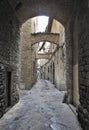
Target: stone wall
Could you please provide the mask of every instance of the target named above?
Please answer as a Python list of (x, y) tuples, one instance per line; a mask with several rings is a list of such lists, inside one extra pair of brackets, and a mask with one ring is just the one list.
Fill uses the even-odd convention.
[(66, 63), (66, 73), (67, 81), (68, 97), (68, 102), (71, 103), (72, 103), (78, 107), (78, 118), (84, 130), (88, 130), (89, 128), (89, 91), (89, 6), (88, 1), (84, 2), (86, 1), (82, 0), (82, 2), (80, 1), (76, 1), (75, 6), (74, 14), (73, 15), (70, 19), (67, 25), (66, 30), (66, 56), (67, 54)]
[[(78, 107), (79, 103), (79, 80), (78, 77), (79, 79), (78, 75), (79, 77), (78, 70), (78, 51), (79, 53), (78, 46), (78, 29), (79, 31), (78, 26), (78, 21), (76, 13), (74, 13), (70, 18), (67, 24), (66, 29), (66, 81), (67, 89), (68, 97), (67, 102), (70, 103), (71, 103), (77, 107)], [(77, 13), (77, 9), (75, 7), (75, 9)]]
[(59, 49), (58, 47), (57, 51), (54, 56), (55, 71), (55, 83), (56, 87), (60, 90), (66, 90), (66, 75), (65, 77), (66, 73), (66, 69), (65, 65), (66, 61), (66, 49), (65, 45), (66, 47), (65, 38), (65, 27), (59, 22), (55, 20), (53, 20), (53, 22), (51, 32), (58, 33), (60, 34), (59, 39)]
[(36, 70), (36, 62), (35, 58), (36, 59), (35, 55), (34, 48), (32, 48), (31, 43), (31, 38), (32, 26), (32, 22), (33, 21), (29, 20), (27, 21), (22, 25), (21, 30), (21, 42), (20, 40), (21, 48), (21, 76), (20, 81), (21, 85), (20, 85), (22, 89), (23, 86), (23, 88), (28, 90), (31, 89), (32, 85), (36, 82), (37, 77)]
[(72, 103), (73, 103), (73, 21), (71, 17), (70, 20), (68, 22), (65, 31), (66, 29), (66, 34), (65, 32), (66, 36), (66, 81), (67, 89), (68, 97), (67, 102)]
[(80, 7), (78, 11), (79, 13), (77, 14), (78, 20), (79, 31), (78, 32), (78, 36), (79, 52), (79, 87), (80, 101), (80, 105), (78, 109), (78, 117), (84, 130), (88, 130), (89, 128), (89, 5), (87, 0), (86, 2), (83, 0), (82, 3), (79, 3), (79, 7)]
[(79, 79), (78, 75), (79, 77), (78, 70), (78, 21), (77, 16), (73, 17), (75, 18), (74, 22), (73, 33), (73, 103), (77, 108), (79, 104)]
[[(7, 1), (8, 0), (2, 0), (4, 1), (0, 1), (0, 118), (5, 112), (6, 108), (14, 105), (18, 100), (18, 95), (17, 88), (19, 84), (19, 79), (18, 77), (19, 73), (18, 69), (19, 71), (19, 46), (18, 42), (19, 38), (19, 23), (11, 7)], [(10, 74), (11, 78), (9, 81), (8, 77), (9, 79), (8, 73)], [(8, 87), (10, 87), (10, 91), (8, 93)], [(7, 100), (10, 99), (10, 102)], [(10, 83), (7, 83), (8, 82)]]

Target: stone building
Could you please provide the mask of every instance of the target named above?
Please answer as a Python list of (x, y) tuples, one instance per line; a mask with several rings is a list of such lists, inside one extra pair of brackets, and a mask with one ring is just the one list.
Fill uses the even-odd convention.
[[(54, 83), (56, 87), (60, 90), (66, 90), (66, 67), (65, 69), (66, 57), (65, 42), (65, 30), (63, 26), (64, 25), (62, 25), (57, 21), (54, 19), (53, 20), (51, 28), (51, 33), (59, 33), (59, 41), (58, 45), (52, 44), (54, 43), (49, 43), (48, 47), (49, 46), (48, 54), (49, 53), (53, 53), (50, 55), (49, 56), (48, 62), (47, 60), (46, 62), (44, 58), (43, 62), (44, 60), (44, 66), (41, 59), (42, 66), (40, 63), (41, 69), (41, 77), (45, 79), (48, 79)], [(46, 50), (46, 47), (45, 48)]]
[[(40, 15), (46, 15), (55, 19), (62, 23), (65, 28), (65, 32), (66, 54), (66, 82), (68, 99), (67, 100), (68, 103), (71, 103), (77, 106), (78, 118), (84, 130), (88, 130), (89, 128), (89, 0), (43, 0), (32, 0), (17, 0), (2, 0), (4, 1), (0, 1), (0, 116), (2, 116), (5, 111), (9, 106), (13, 106), (18, 100), (18, 94), (17, 89), (19, 85), (19, 53), (19, 49), (20, 43), (19, 45), (20, 33), (20, 28), (22, 24), (30, 18)], [(78, 102), (78, 98), (79, 96), (79, 100)]]
[(33, 19), (31, 19), (27, 21), (22, 25), (21, 30), (21, 38), (20, 42), (21, 48), (21, 74), (20, 83), (21, 81), (20, 87), (21, 89), (21, 87), (25, 89), (31, 89), (32, 85), (36, 82), (37, 76), (37, 72), (36, 70), (37, 66), (36, 68), (37, 64), (36, 59), (36, 54), (35, 52), (37, 48), (37, 45), (32, 47), (31, 42), (31, 33), (35, 32), (36, 30), (37, 19), (35, 18)]
[(18, 100), (19, 98), (18, 94), (17, 89), (19, 85), (19, 44), (18, 44), (20, 37), (19, 33), (21, 32), (19, 30), (20, 24), (16, 16), (14, 11), (12, 9), (10, 5), (7, 1), (4, 0), (2, 3), (0, 0), (0, 118), (7, 110), (7, 109), (14, 105)]

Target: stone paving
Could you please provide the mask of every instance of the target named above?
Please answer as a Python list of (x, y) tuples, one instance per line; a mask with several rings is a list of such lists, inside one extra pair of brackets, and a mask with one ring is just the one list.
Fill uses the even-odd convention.
[(49, 81), (39, 80), (30, 91), (23, 91), (25, 90), (20, 91), (20, 101), (4, 115), (0, 121), (0, 130), (82, 130), (79, 123), (78, 122), (76, 117), (72, 112), (68, 105), (63, 103), (62, 103), (64, 95), (64, 92), (61, 92), (56, 89)]

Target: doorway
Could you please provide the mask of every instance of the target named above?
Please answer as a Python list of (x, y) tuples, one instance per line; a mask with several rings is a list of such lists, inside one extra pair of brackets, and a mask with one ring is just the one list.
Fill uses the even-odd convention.
[(7, 108), (11, 106), (11, 72), (7, 72), (6, 75), (6, 106)]
[(53, 61), (53, 84), (55, 84), (55, 65)]

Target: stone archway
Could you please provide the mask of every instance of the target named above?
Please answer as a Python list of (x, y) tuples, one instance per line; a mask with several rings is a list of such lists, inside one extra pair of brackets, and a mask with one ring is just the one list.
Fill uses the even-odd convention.
[[(20, 32), (19, 30), (21, 26), (24, 22), (30, 18), (34, 17), (35, 16), (42, 15), (46, 15), (56, 19), (59, 21), (66, 27), (68, 20), (70, 17), (72, 13), (73, 7), (73, 2), (70, 1), (72, 0), (66, 0), (68, 1), (62, 0), (43, 0), (36, 0), (32, 1), (32, 0), (25, 1), (23, 0), (19, 1), (13, 0), (14, 1), (10, 0), (9, 1), (3, 0), (4, 1), (0, 1), (0, 26), (1, 24), (0, 32), (1, 30), (0, 37), (0, 54), (1, 60), (0, 60), (3, 65), (7, 66), (12, 68), (13, 72), (12, 77), (13, 78), (12, 87), (11, 89), (13, 90), (11, 96), (11, 105), (13, 105), (17, 102), (18, 98), (17, 94), (16, 96), (17, 91), (15, 91), (19, 84), (19, 79), (18, 75), (19, 71), (19, 67), (18, 63), (19, 59), (19, 44)], [(7, 23), (6, 21), (7, 19)]]
[[(0, 48), (0, 62), (4, 65), (0, 65), (0, 71), (4, 70), (4, 67), (7, 66), (13, 69), (12, 79), (12, 86), (11, 91), (12, 89), (11, 100), (11, 105), (13, 105), (17, 102), (18, 98), (16, 88), (17, 88), (19, 83), (18, 82), (19, 78), (18, 77), (18, 68), (19, 43), (18, 45), (19, 37), (19, 31), (20, 25), (22, 25), (26, 20), (35, 16), (42, 15), (46, 15), (54, 18), (61, 22), (65, 27), (66, 31), (66, 52), (67, 56), (66, 59), (67, 85), (69, 98), (69, 102), (73, 103), (73, 41), (73, 34), (74, 26), (75, 16), (77, 16), (78, 24), (78, 41), (79, 49), (78, 47), (79, 53), (79, 86), (80, 92), (79, 90), (80, 98), (80, 106), (78, 110), (79, 110), (79, 116), (78, 116), (81, 121), (82, 124), (85, 129), (89, 129), (89, 119), (87, 115), (89, 114), (89, 86), (89, 5), (88, 0), (87, 1), (83, 0), (82, 1), (72, 0), (25, 0), (12, 0), (6, 1), (8, 0), (2, 0), (4, 1), (0, 1)], [(4, 112), (5, 96), (3, 96), (5, 92), (3, 91), (2, 99), (3, 99), (1, 111), (2, 114)], [(2, 84), (2, 88), (4, 88), (4, 84)], [(1, 82), (3, 82), (3, 79), (1, 79)], [(0, 113), (0, 117), (2, 116)]]
[(30, 38), (31, 42), (31, 45), (33, 45), (42, 41), (46, 41), (45, 42), (47, 41), (51, 43), (52, 44), (53, 43), (57, 45), (59, 45), (60, 39), (59, 38), (59, 34), (53, 33), (34, 33), (36, 34), (31, 34), (31, 40)]
[[(65, 1), (65, 0), (44, 0), (30, 0), (26, 1), (22, 0), (22, 1), (11, 0), (8, 2), (4, 0), (0, 2), (1, 9), (1, 13), (0, 18), (1, 19), (0, 24), (2, 25), (0, 29), (3, 35), (1, 37), (1, 45), (0, 49), (4, 51), (2, 52), (8, 52), (6, 53), (7, 54), (3, 53), (1, 55), (3, 54), (4, 64), (8, 64), (13, 67), (14, 72), (12, 78), (13, 76), (15, 80), (16, 79), (15, 76), (19, 77), (18, 76), (18, 62), (19, 46), (18, 42), (19, 38), (19, 31), (20, 25), (21, 25), (27, 20), (35, 16), (42, 15), (46, 15), (56, 19), (62, 23), (65, 27), (66, 29), (67, 25), (67, 24), (71, 18), (71, 16), (73, 12), (73, 1), (69, 0)], [(67, 75), (68, 73), (67, 85), (70, 90), (69, 95), (71, 94), (72, 96), (72, 90), (71, 92), (72, 86), (72, 82), (73, 82), (72, 78), (72, 62), (71, 64), (72, 58), (72, 42), (74, 41), (66, 39), (68, 40), (66, 48), (67, 48)], [(15, 95), (17, 94), (13, 91), (12, 97), (12, 103), (14, 99), (18, 99), (17, 98)], [(16, 82), (14, 84), (14, 82), (12, 83), (14, 87), (13, 88), (14, 91), (14, 89), (18, 83), (18, 81), (12, 80)], [(72, 35), (70, 33), (72, 33), (71, 27), (67, 29), (71, 30), (70, 31), (69, 35), (70, 35), (70, 39), (72, 39)], [(8, 44), (10, 48), (9, 50), (8, 48)], [(69, 71), (69, 67), (71, 70), (71, 71)], [(7, 22), (4, 21), (7, 19)], [(2, 13), (3, 11), (3, 15), (2, 17)], [(71, 41), (71, 45), (69, 45), (70, 43)], [(68, 33), (67, 31), (66, 35)], [(68, 54), (69, 52), (70, 54), (70, 55)], [(18, 100), (14, 101), (16, 102)], [(5, 44), (5, 48), (4, 46)], [(69, 49), (70, 47), (70, 51)]]
[[(29, 0), (28, 2), (24, 1), (18, 2), (14, 1), (10, 1), (10, 3), (12, 7), (15, 12), (18, 19), (21, 24), (22, 24), (27, 20), (30, 18), (37, 16), (43, 15), (50, 16), (52, 18), (54, 18), (59, 21), (63, 24), (65, 28), (67, 27), (67, 23), (69, 23), (69, 21), (71, 18), (73, 11), (73, 3), (74, 5), (73, 1), (70, 0), (66, 1), (62, 0), (58, 1), (53, 0), (49, 0), (49, 3), (47, 0), (41, 1), (43, 0), (37, 1), (39, 0), (35, 1), (31, 1)], [(66, 66), (67, 73), (71, 78), (70, 77), (70, 82), (69, 83), (69, 79), (67, 75), (67, 87), (69, 90), (69, 94), (71, 98), (69, 98), (69, 102), (72, 102), (72, 97), (73, 93), (72, 91), (73, 81), (72, 76), (73, 78), (73, 73), (72, 68), (73, 70), (72, 66), (73, 67), (69, 60), (68, 60), (67, 67)], [(69, 51), (66, 53), (68, 57), (67, 59), (69, 59), (72, 61), (72, 46), (71, 48), (71, 52), (69, 49), (69, 45), (70, 47), (69, 43), (66, 47), (66, 49)], [(71, 37), (67, 39), (72, 39), (72, 34)], [(71, 31), (71, 28), (69, 28), (67, 29)], [(66, 31), (66, 34), (70, 33)], [(71, 73), (70, 70), (68, 68), (71, 68)], [(70, 53), (70, 55), (67, 54)], [(67, 41), (66, 42), (67, 44)]]
[(69, 0), (65, 1), (66, 0), (48, 0), (50, 1), (46, 0), (35, 0), (37, 1), (33, 0), (34, 1), (30, 0), (26, 1), (22, 0), (20, 1), (10, 0), (9, 2), (16, 14), (21, 24), (22, 23), (23, 23), (30, 18), (37, 16), (44, 15), (52, 17), (56, 19), (62, 23), (64, 25), (66, 24), (72, 13), (73, 9), (73, 3), (74, 5), (73, 1)]

